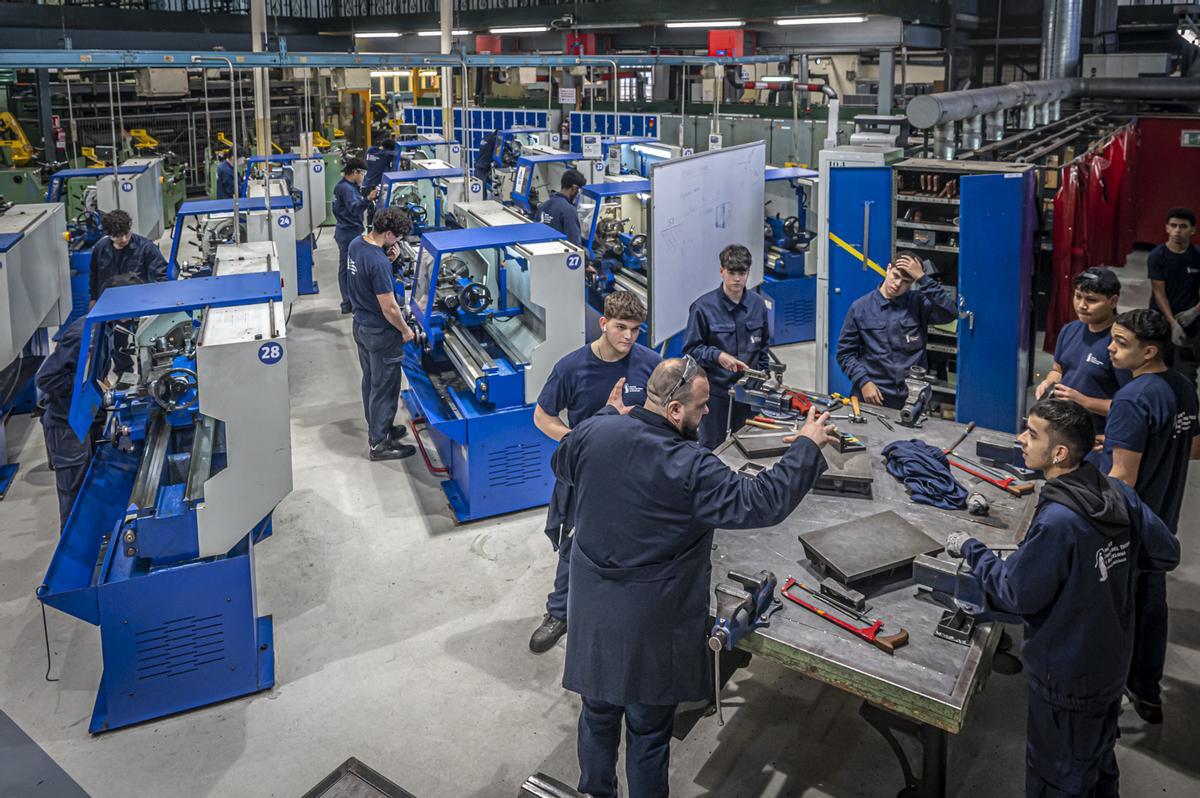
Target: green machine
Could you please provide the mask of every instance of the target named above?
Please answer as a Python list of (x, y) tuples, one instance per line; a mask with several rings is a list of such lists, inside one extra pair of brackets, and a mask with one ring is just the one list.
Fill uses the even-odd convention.
[(42, 169), (36, 162), (34, 149), (20, 124), (11, 112), (0, 112), (0, 196), (13, 203), (39, 203), (44, 201), (45, 186), (41, 179)]

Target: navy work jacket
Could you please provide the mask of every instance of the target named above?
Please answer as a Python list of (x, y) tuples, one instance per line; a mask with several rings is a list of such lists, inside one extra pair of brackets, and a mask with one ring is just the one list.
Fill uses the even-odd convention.
[(744, 362), (751, 369), (766, 370), (769, 362), (768, 356), (770, 332), (766, 301), (756, 292), (746, 289), (740, 302), (735, 303), (726, 295), (722, 286), (704, 294), (691, 304), (683, 351), (689, 354), (705, 369), (710, 385), (710, 396), (726, 395), (729, 389), (740, 377), (740, 373), (722, 368), (718, 361), (720, 354), (725, 352)]
[(216, 174), (216, 199), (233, 199), (237, 192), (234, 167), (229, 161), (222, 161), (217, 165)]
[(363, 215), (370, 203), (362, 193), (359, 186), (343, 177), (335, 186), (332, 208), (336, 220), (335, 233), (335, 240), (348, 241), (361, 234), (365, 231)]
[(711, 574), (710, 553), (714, 528), (747, 529), (777, 525), (795, 508), (825, 470), (826, 462), (818, 447), (805, 438), (792, 445), (776, 465), (752, 478), (734, 472), (709, 451), (684, 438), (666, 419), (640, 406), (625, 415), (606, 407), (564, 437), (551, 460), (557, 480), (573, 486), (576, 527), (570, 562), (567, 648), (563, 686), (582, 695), (619, 705), (641, 704), (668, 705), (699, 700), (711, 695), (712, 686), (706, 640)]
[(90, 296), (93, 301), (99, 298), (103, 286), (112, 277), (132, 272), (137, 274), (144, 283), (165, 281), (167, 277), (167, 263), (156, 243), (145, 237), (134, 233), (124, 249), (116, 249), (108, 236), (101, 238), (94, 246), (91, 253), (89, 283)]
[(873, 382), (888, 400), (900, 407), (907, 395), (905, 380), (912, 366), (926, 367), (927, 328), (929, 324), (944, 324), (956, 318), (957, 312), (950, 294), (936, 281), (928, 277), (922, 277), (904, 295), (888, 301), (877, 289), (857, 299), (848, 311), (839, 336), (836, 357), (838, 364), (858, 392), (866, 382)]
[(1084, 516), (1062, 504), (1042, 498), (1028, 531), (1018, 550), (1003, 561), (976, 539), (967, 540), (961, 552), (996, 610), (1023, 616), (1026, 637), (1021, 655), (1033, 690), (1049, 703), (1075, 711), (1098, 712), (1121, 696), (1129, 670), (1134, 640), (1134, 608), (1136, 579), (1140, 571), (1170, 571), (1179, 561), (1179, 543), (1158, 517), (1137, 496), (1133, 489), (1114, 478), (1106, 478), (1128, 507), (1129, 526), (1114, 536), (1103, 535)]
[(581, 245), (581, 231), (578, 210), (574, 203), (559, 192), (555, 192), (543, 203), (539, 206), (537, 220), (564, 234), (570, 242), (576, 245)]

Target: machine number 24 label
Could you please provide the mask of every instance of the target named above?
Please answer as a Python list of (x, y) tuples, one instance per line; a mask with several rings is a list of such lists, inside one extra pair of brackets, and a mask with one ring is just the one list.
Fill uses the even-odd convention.
[(261, 345), (258, 351), (258, 357), (264, 364), (271, 365), (278, 363), (282, 359), (284, 352), (284, 348), (280, 343), (274, 342), (269, 342)]

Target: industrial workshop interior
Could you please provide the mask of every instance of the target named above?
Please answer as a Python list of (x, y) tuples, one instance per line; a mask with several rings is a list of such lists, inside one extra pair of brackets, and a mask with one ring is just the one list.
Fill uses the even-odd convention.
[(1200, 5), (1122, 0), (760, 0), (0, 0), (0, 797), (443, 798), (1041, 798), (1200, 795), (1200, 399)]

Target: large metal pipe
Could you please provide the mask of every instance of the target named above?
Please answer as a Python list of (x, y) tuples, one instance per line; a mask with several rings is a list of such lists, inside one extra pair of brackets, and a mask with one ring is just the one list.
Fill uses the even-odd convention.
[(1082, 12), (1082, 0), (1048, 0), (1047, 5), (1057, 5), (1056, 30), (1053, 37), (1048, 36), (1050, 61), (1041, 64), (1041, 78), (1046, 79), (1067, 78), (1075, 76), (1078, 72), (1081, 28)]
[(1051, 110), (1062, 101), (1076, 97), (1102, 99), (1200, 101), (1200, 80), (1179, 78), (1068, 78), (1064, 79), (1012, 83), (997, 87), (919, 95), (909, 102), (906, 112), (912, 127), (919, 129), (933, 128), (949, 123), (1010, 108), (1023, 108), (1023, 117), (1034, 116), (1031, 109), (1049, 105)]

